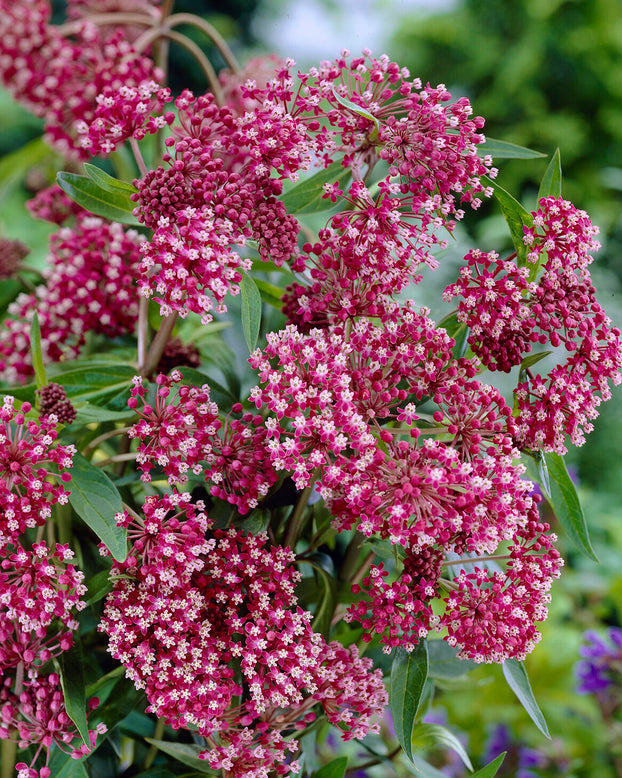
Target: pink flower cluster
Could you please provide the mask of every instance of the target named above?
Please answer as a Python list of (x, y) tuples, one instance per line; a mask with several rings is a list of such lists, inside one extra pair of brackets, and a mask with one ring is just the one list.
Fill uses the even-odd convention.
[(136, 88), (148, 81), (161, 81), (163, 76), (150, 59), (137, 52), (128, 39), (124, 26), (98, 27), (88, 20), (88, 7), (73, 6), (75, 22), (64, 29), (50, 24), (51, 4), (46, 0), (3, 0), (0, 4), (0, 36), (2, 40), (2, 53), (0, 57), (0, 79), (16, 98), (37, 115), (45, 118), (47, 139), (63, 154), (80, 158), (88, 157), (79, 140), (79, 130), (96, 118), (97, 96), (101, 93), (115, 92), (125, 87)]
[[(145, 481), (149, 481), (154, 463), (163, 469), (171, 485), (184, 483), (188, 478), (188, 473), (202, 474), (211, 482), (210, 493), (237, 506), (240, 513), (244, 514), (256, 506), (279, 478), (270, 464), (266, 447), (267, 431), (260, 416), (242, 412), (242, 405), (236, 404), (223, 424), (216, 404), (210, 400), (209, 386), (195, 387), (180, 385), (183, 376), (175, 369), (170, 377), (160, 374), (156, 379), (157, 388), (154, 406), (144, 404), (146, 391), (141, 378), (136, 376), (128, 406), (136, 410), (141, 420), (130, 429), (129, 436), (141, 440), (137, 460)], [(138, 410), (139, 398), (144, 406)]]
[[(137, 86), (124, 85), (118, 88), (106, 87), (96, 98), (97, 105), (91, 124), (83, 121), (76, 124), (76, 131), (81, 138), (80, 145), (94, 155), (107, 155), (130, 138), (140, 140), (148, 134), (153, 134), (174, 121), (174, 113), (169, 111), (162, 115), (160, 113), (165, 103), (171, 100), (170, 90), (160, 87), (154, 80), (142, 82)], [(154, 118), (153, 113), (159, 114)]]
[[(270, 413), (264, 422), (269, 431), (268, 450), (274, 468), (291, 473), (299, 489), (318, 479), (319, 491), (333, 515), (333, 526), (340, 531), (356, 529), (370, 539), (387, 540), (404, 548), (404, 573), (394, 583), (385, 583), (382, 566), (373, 568), (362, 586), (370, 594), (350, 609), (349, 618), (360, 619), (369, 639), (376, 632), (388, 651), (399, 644), (410, 648), (431, 629), (444, 629), (448, 622), (433, 616), (430, 602), (438, 596), (440, 576), (447, 555), (490, 555), (506, 540), (518, 545), (535, 509), (531, 483), (523, 479), (524, 467), (516, 462), (518, 454), (512, 439), (519, 433), (510, 408), (496, 390), (474, 379), (478, 365), (473, 361), (452, 358), (453, 341), (428, 318), (411, 306), (395, 307), (376, 324), (364, 316), (353, 321), (347, 332), (336, 317), (322, 329), (311, 329), (306, 335), (291, 324), (280, 333), (268, 335), (268, 346), (250, 357), (262, 383), (249, 394), (259, 408)], [(468, 645), (467, 610), (452, 615), (452, 625), (465, 618), (463, 655), (502, 662), (496, 642), (477, 647)], [(516, 640), (508, 642), (506, 656), (522, 657), (532, 648), (535, 621), (542, 620), (543, 608), (530, 608), (531, 632), (524, 630)], [(520, 607), (524, 589), (519, 586), (504, 590), (508, 607)], [(429, 397), (437, 408), (431, 416), (418, 409)], [(548, 586), (557, 573), (557, 566), (548, 566)], [(550, 542), (542, 539), (540, 549)]]
[(548, 197), (541, 200), (537, 211), (532, 213), (533, 227), (525, 229), (524, 243), (530, 248), (527, 266), (519, 267), (511, 260), (500, 261), (495, 253), (469, 252), (459, 280), (445, 290), (445, 298), (459, 297), (458, 318), (470, 327), (469, 345), (488, 368), (507, 371), (521, 363), (534, 344), (551, 346), (556, 349), (562, 344), (567, 355), (544, 377), (525, 369), (516, 391), (518, 410), (516, 439), (522, 447), (565, 453), (567, 436), (575, 446), (583, 443), (585, 434), (591, 431), (601, 402), (611, 397), (609, 382), (618, 385), (621, 379), (622, 351), (619, 341), (620, 331), (615, 328), (596, 299), (588, 268), (599, 245), (594, 237), (598, 232), (585, 213), (561, 198)]
[(143, 238), (134, 230), (126, 230), (121, 226), (84, 213), (76, 217), (74, 227), (62, 227), (51, 239), (51, 250), (44, 273), (46, 280), (31, 294), (22, 293), (9, 307), (9, 313), (15, 318), (7, 319), (0, 335), (0, 372), (5, 380), (22, 382), (32, 375), (29, 335), (33, 313), (37, 312), (40, 324), (43, 357), (48, 362), (74, 358), (79, 354), (88, 332), (98, 333), (110, 338), (134, 331), (138, 311), (137, 294), (132, 289), (140, 258), (139, 248)]
[(36, 527), (42, 528), (50, 518), (53, 505), (67, 503), (68, 493), (64, 486), (69, 480), (75, 447), (57, 444), (56, 416), (49, 414), (36, 421), (25, 416), (32, 414), (28, 402), (17, 411), (12, 397), (5, 397), (0, 416), (0, 737), (16, 739), (20, 748), (36, 746), (30, 767), (19, 765), (20, 774), (44, 778), (50, 775), (47, 765), (38, 772), (32, 766), (37, 760), (42, 749), (48, 749), (54, 743), (63, 750), (70, 748), (77, 758), (91, 751), (97, 734), (106, 730), (101, 725), (90, 733), (91, 745), (72, 745), (79, 734), (66, 712), (59, 676), (43, 669), (48, 662), (73, 645), (73, 631), (79, 627), (75, 614), (84, 608), (84, 574), (72, 564), (73, 552), (65, 545), (57, 544), (53, 550), (40, 540), (29, 546), (25, 532)]
[[(201, 503), (191, 504), (189, 495), (173, 493), (160, 498), (147, 497), (143, 516), (120, 515), (119, 523), (126, 526), (133, 546), (126, 561), (113, 567), (114, 589), (108, 597), (100, 628), (110, 636), (109, 652), (124, 663), (128, 677), (147, 694), (150, 710), (176, 728), (190, 726), (206, 738), (207, 747), (202, 755), (213, 769), (224, 768), (231, 777), (259, 778), (272, 768), (281, 776), (298, 770), (296, 761), (286, 764), (286, 755), (298, 751), (297, 740), (285, 740), (283, 733), (302, 729), (316, 717), (312, 709), (319, 703), (332, 723), (341, 727), (343, 739), (361, 737), (374, 726), (372, 718), (382, 710), (387, 698), (379, 670), (370, 674), (371, 660), (359, 658), (355, 649), (328, 642), (310, 629), (311, 615), (298, 607), (294, 589), (301, 575), (291, 566), (296, 556), (288, 549), (277, 546), (266, 548), (267, 535), (249, 536), (237, 530), (213, 530)], [(234, 665), (239, 664), (240, 676), (236, 677)]]
[(63, 484), (70, 480), (69, 470), (72, 465), (75, 446), (57, 445), (56, 419), (48, 416), (38, 422), (25, 416), (31, 412), (31, 405), (25, 402), (18, 411), (14, 408), (14, 398), (6, 396), (0, 409), (0, 554), (16, 543), (26, 529), (43, 526), (51, 514), (51, 509), (54, 504), (67, 502), (68, 493)]

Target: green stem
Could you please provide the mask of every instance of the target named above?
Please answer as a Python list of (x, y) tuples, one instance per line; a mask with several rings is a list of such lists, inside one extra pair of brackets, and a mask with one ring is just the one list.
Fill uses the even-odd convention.
[(0, 745), (0, 778), (14, 778), (15, 774), (15, 767), (17, 752), (17, 744), (14, 740), (4, 739)]
[(81, 453), (83, 457), (88, 457), (89, 453), (101, 443), (111, 438), (119, 435), (123, 435), (129, 431), (132, 427), (127, 426), (117, 429), (111, 430), (96, 437), (83, 449)]
[(512, 558), (510, 554), (506, 554), (504, 555), (494, 555), (486, 556), (443, 561), (442, 566), (445, 567), (452, 565), (459, 565), (467, 563), (471, 563), (472, 564), (480, 562), (493, 561)]
[(58, 529), (58, 539), (61, 544), (71, 544), (72, 538), (71, 505), (67, 503), (65, 504), (57, 504), (55, 507), (56, 517), (56, 521)]
[(340, 568), (338, 577), (340, 581), (347, 582), (352, 581), (356, 571), (360, 553), (366, 538), (360, 531), (356, 530), (348, 546), (342, 563)]
[[(146, 771), (150, 768), (159, 750), (156, 745), (151, 745), (142, 765), (142, 769)], [(153, 739), (162, 741), (165, 729), (165, 723), (163, 719), (158, 719), (155, 726)]]
[(179, 313), (175, 312), (164, 318), (153, 340), (146, 356), (144, 364), (140, 368), (140, 374), (144, 377), (149, 377), (155, 371), (177, 321)]
[(172, 27), (181, 24), (187, 24), (195, 26), (206, 34), (221, 54), (226, 62), (234, 73), (241, 73), (241, 68), (235, 56), (225, 40), (216, 29), (216, 28), (204, 19), (195, 15), (187, 13), (178, 13), (169, 17), (166, 21), (167, 26)]
[(313, 490), (313, 486), (319, 474), (319, 469), (316, 469), (311, 478), (310, 484), (303, 489), (288, 520), (287, 527), (282, 543), (283, 546), (288, 547), (294, 550), (299, 535), (303, 525), (304, 512), (311, 494)]

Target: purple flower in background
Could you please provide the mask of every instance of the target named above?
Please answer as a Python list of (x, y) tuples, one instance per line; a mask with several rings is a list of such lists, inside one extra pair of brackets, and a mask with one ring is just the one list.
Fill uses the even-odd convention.
[(587, 643), (580, 648), (580, 655), (585, 658), (576, 665), (576, 673), (579, 681), (577, 691), (582, 694), (595, 694), (600, 704), (605, 705), (612, 710), (619, 704), (620, 692), (622, 685), (622, 628), (612, 627), (607, 630), (606, 639), (590, 629), (583, 635)]
[(538, 778), (540, 777), (529, 768), (537, 768), (546, 766), (548, 762), (547, 757), (539, 751), (520, 744), (514, 739), (508, 727), (500, 723), (493, 730), (485, 748), (484, 760), (486, 764), (493, 760), (502, 752), (508, 752), (498, 775), (498, 778), (505, 776), (516, 778)]

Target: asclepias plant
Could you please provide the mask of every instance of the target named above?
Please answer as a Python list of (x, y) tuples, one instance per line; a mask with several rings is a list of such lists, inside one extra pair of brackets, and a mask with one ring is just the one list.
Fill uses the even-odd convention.
[[(23, 244), (4, 238), (2, 274), (20, 281), (0, 331), (0, 368), (5, 398), (0, 415), (1, 699), (4, 776), (48, 776), (213, 774), (233, 778), (297, 774), (339, 778), (358, 769), (344, 757), (318, 766), (313, 739), (333, 725), (344, 742), (377, 732), (384, 707), (390, 704), (398, 747), (370, 762), (401, 761), (401, 770), (431, 771), (416, 743), (437, 739), (471, 761), (449, 729), (422, 723), (440, 664), (456, 677), (482, 662), (502, 663), (507, 682), (544, 734), (549, 734), (521, 662), (535, 648), (562, 560), (538, 507), (543, 493), (576, 546), (593, 557), (584, 517), (563, 460), (568, 445), (580, 445), (621, 373), (620, 335), (597, 302), (589, 271), (599, 234), (587, 215), (562, 197), (559, 153), (548, 164), (535, 211), (528, 211), (497, 183), (493, 157), (538, 158), (539, 153), (487, 138), (466, 97), (453, 100), (445, 87), (425, 85), (387, 57), (345, 52), (305, 73), (273, 56), (239, 65), (224, 40), (206, 21), (145, 0), (134, 4), (69, 1), (67, 22), (53, 26), (45, 0), (2, 1), (0, 76), (12, 95), (45, 121), (45, 141), (70, 166), (28, 203), (32, 216), (58, 224), (43, 271), (31, 282)], [(508, 256), (471, 249), (443, 296), (456, 309), (438, 323), (416, 301), (424, 267), (436, 269), (460, 218), (492, 196), (502, 208), (515, 250)], [(165, 84), (169, 46), (186, 47), (206, 76), (206, 94), (172, 94)], [(203, 49), (177, 28), (196, 24), (228, 66), (218, 74)], [(513, 396), (504, 397), (490, 382), (496, 371), (516, 378)], [(493, 778), (502, 754), (475, 775)]]

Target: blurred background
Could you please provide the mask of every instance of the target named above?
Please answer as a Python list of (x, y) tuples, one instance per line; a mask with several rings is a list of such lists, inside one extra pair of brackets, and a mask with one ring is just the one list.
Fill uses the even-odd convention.
[[(446, 84), (454, 97), (466, 95), (486, 122), (485, 134), (550, 154), (560, 148), (564, 178), (563, 195), (588, 212), (601, 231), (602, 248), (591, 270), (601, 301), (618, 327), (622, 322), (622, 5), (620, 0), (301, 0), (179, 0), (175, 8), (205, 15), (233, 45), (241, 60), (269, 51), (294, 58), (303, 69), (346, 48), (355, 53), (368, 46), (377, 54), (385, 53), (425, 82)], [(567, 561), (566, 573), (554, 588), (550, 619), (543, 626), (543, 640), (526, 663), (533, 688), (553, 736), (549, 742), (536, 730), (505, 684), (499, 668), (485, 666), (462, 678), (447, 679), (435, 700), (431, 720), (447, 722), (468, 747), (477, 767), (503, 750), (510, 750), (500, 777), (622, 778), (622, 649), (614, 646), (599, 666), (606, 677), (606, 701), (602, 693), (577, 693), (577, 667), (586, 629), (605, 637), (608, 629), (620, 627), (622, 615), (622, 391), (616, 391), (584, 447), (567, 457), (581, 495), (599, 565), (580, 555), (562, 534), (561, 549)], [(25, 240), (42, 260), (49, 231), (42, 223), (34, 225), (22, 208), (36, 177), (48, 176), (48, 170), (28, 170), (26, 180), (3, 167), (0, 158), (0, 220), (4, 236)], [(498, 210), (491, 202), (461, 225), (457, 242), (443, 259), (435, 289), (451, 281), (461, 257), (472, 247), (503, 252), (510, 240)], [(539, 183), (549, 159), (499, 161), (499, 183), (530, 208), (534, 207)], [(0, 156), (20, 148), (40, 134), (41, 124), (3, 95), (0, 99)], [(441, 775), (460, 777), (469, 773), (452, 751), (436, 749), (426, 755)], [(173, 49), (173, 82), (201, 91), (191, 61)], [(392, 768), (383, 765), (379, 771), (358, 771), (357, 777), (389, 775)], [(63, 3), (55, 2), (55, 20), (63, 19)], [(414, 774), (403, 764), (396, 767), (399, 775)], [(383, 728), (385, 740), (392, 738), (388, 720)], [(330, 741), (319, 745), (327, 754), (333, 746)], [(366, 753), (352, 746), (364, 762)]]

